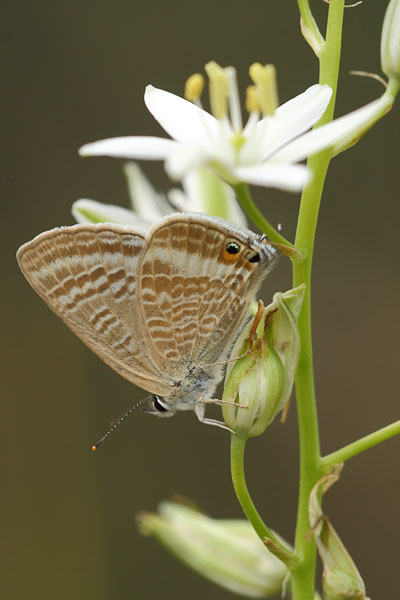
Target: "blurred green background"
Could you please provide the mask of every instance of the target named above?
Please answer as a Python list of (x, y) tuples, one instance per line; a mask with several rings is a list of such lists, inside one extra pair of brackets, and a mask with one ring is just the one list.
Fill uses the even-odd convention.
[[(138, 535), (134, 514), (177, 492), (194, 499), (213, 517), (241, 517), (229, 476), (229, 436), (221, 430), (200, 425), (194, 415), (186, 413), (164, 422), (139, 413), (127, 421), (95, 455), (89, 449), (110, 422), (144, 394), (105, 366), (57, 319), (29, 287), (18, 269), (14, 255), (19, 245), (47, 228), (74, 223), (69, 208), (79, 196), (127, 206), (128, 201), (121, 161), (104, 158), (81, 159), (76, 152), (83, 143), (113, 136), (135, 134), (164, 135), (143, 104), (143, 91), (147, 82), (181, 95), (185, 79), (211, 59), (238, 67), (242, 93), (248, 83), (247, 67), (255, 60), (277, 66), (281, 102), (299, 93), (317, 80), (317, 60), (300, 35), (296, 1), (267, 1), (139, 2), (133, 0), (25, 1), (8, 0), (3, 5), (0, 35), (2, 86), (1, 136), (2, 286), (2, 317), (1, 546), (0, 596), (8, 600), (98, 600), (165, 597), (201, 599), (205, 594), (222, 600), (231, 596), (180, 566), (153, 541)], [(313, 293), (316, 375), (323, 451), (329, 452), (399, 417), (398, 369), (400, 288), (398, 270), (400, 113), (398, 106), (354, 148), (336, 158), (329, 171), (317, 239)], [(398, 587), (400, 474), (399, 461), (400, 439), (393, 439), (348, 463), (339, 484), (327, 495), (326, 509), (365, 578), (368, 595), (375, 599), (391, 597)], [(286, 426), (276, 421), (262, 437), (249, 442), (247, 458), (248, 481), (258, 508), (270, 526), (292, 541), (298, 485), (296, 412), (293, 403)], [(337, 116), (362, 105), (381, 94), (379, 83), (347, 74), (352, 68), (380, 73), (379, 56), (380, 30), (387, 2), (370, 2), (346, 10)], [(259, 188), (255, 193), (259, 205), (274, 224), (282, 223), (285, 236), (293, 236), (299, 196)], [(274, 291), (290, 287), (290, 268), (283, 259), (261, 293), (266, 303)], [(141, 165), (158, 188), (170, 186), (160, 164)], [(328, 5), (318, 1), (311, 3), (323, 28)]]

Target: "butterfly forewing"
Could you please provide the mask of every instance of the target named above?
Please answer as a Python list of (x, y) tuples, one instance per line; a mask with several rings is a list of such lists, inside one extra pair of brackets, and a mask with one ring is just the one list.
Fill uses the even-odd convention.
[[(231, 337), (240, 331), (240, 326), (244, 319), (261, 277), (257, 271), (261, 265), (250, 263), (245, 254), (251, 248), (245, 234), (222, 221), (204, 216), (187, 214), (183, 216), (174, 216), (164, 221), (153, 230), (143, 254), (140, 270), (139, 295), (142, 301), (144, 321), (152, 356), (159, 356), (158, 362), (162, 370), (171, 376), (199, 363), (216, 361), (229, 351)], [(238, 256), (231, 255), (225, 249), (235, 239), (240, 249)]]
[(108, 364), (128, 380), (154, 393), (163, 394), (168, 390), (159, 372), (149, 360), (144, 343), (142, 321), (137, 295), (137, 269), (145, 241), (145, 233), (114, 225), (82, 225), (52, 230), (43, 234), (21, 247), (18, 253), (19, 264), (30, 284), (60, 318), (96, 353)]

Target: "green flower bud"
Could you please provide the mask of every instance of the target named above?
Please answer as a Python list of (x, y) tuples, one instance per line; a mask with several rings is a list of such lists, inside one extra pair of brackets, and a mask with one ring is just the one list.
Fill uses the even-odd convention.
[(223, 404), (223, 414), (226, 424), (237, 433), (249, 437), (257, 436), (263, 433), (276, 414), (282, 395), (284, 380), (284, 372), (282, 363), (274, 348), (265, 346), (258, 355), (254, 352), (251, 356), (242, 357), (233, 368), (225, 386), (222, 401), (235, 402), (236, 406)]
[(335, 470), (323, 477), (314, 487), (310, 495), (309, 504), (309, 517), (316, 544), (323, 563), (323, 588), (324, 600), (367, 600), (364, 582), (352, 559), (329, 520), (323, 513), (321, 507), (321, 497), (338, 478), (343, 465), (338, 465)]
[(383, 24), (381, 40), (381, 62), (382, 70), (389, 78), (400, 79), (400, 0), (391, 0), (387, 8)]
[(272, 304), (266, 308), (267, 312), (270, 316), (270, 320), (273, 337), (273, 341), (276, 351), (282, 362), (284, 369), (284, 385), (280, 402), (278, 412), (283, 409), (289, 400), (293, 388), (294, 380), (297, 368), (300, 349), (300, 342), (297, 325), (298, 316), (299, 316), (303, 301), (305, 288), (305, 283), (295, 288), (284, 293), (278, 292), (274, 295)]
[(246, 597), (261, 598), (273, 596), (280, 593), (288, 571), (282, 562), (269, 552), (257, 535), (247, 520), (214, 520), (187, 506), (171, 502), (164, 502), (160, 505), (158, 514), (146, 513), (139, 515), (139, 522), (142, 534), (153, 536), (180, 560), (195, 571), (224, 588)]
[(297, 327), (297, 320), (302, 304), (305, 286), (304, 285), (284, 293), (275, 293), (272, 304), (263, 309), (260, 321), (255, 333), (253, 320), (247, 325), (234, 346), (231, 358), (242, 357), (228, 365), (225, 387), (222, 399), (226, 402), (236, 404), (224, 404), (222, 409), (225, 422), (231, 430), (245, 437), (253, 437), (262, 434), (277, 414), (288, 402), (292, 389), (299, 356), (299, 339)]

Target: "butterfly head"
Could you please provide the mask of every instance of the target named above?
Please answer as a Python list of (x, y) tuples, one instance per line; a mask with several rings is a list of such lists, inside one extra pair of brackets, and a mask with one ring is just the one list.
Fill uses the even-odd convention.
[(151, 414), (161, 417), (170, 417), (174, 415), (175, 411), (166, 400), (166, 399), (160, 396), (154, 394), (147, 397), (141, 402), (140, 407), (142, 411)]

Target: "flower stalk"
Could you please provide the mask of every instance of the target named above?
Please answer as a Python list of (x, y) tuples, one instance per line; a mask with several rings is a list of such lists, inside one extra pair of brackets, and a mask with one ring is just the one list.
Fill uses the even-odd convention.
[(247, 438), (239, 434), (231, 434), (231, 472), (234, 489), (244, 513), (258, 535), (261, 539), (268, 538), (279, 544), (279, 540), (276, 537), (264, 522), (256, 508), (251, 498), (247, 487), (244, 468), (244, 455)]
[(294, 245), (283, 237), (269, 222), (261, 213), (255, 204), (250, 194), (248, 185), (245, 183), (239, 183), (233, 186), (238, 201), (241, 207), (246, 214), (256, 225), (262, 232), (266, 234), (271, 241), (279, 243), (294, 248)]
[(293, 569), (297, 563), (296, 557), (278, 538), (267, 526), (257, 510), (249, 493), (246, 481), (244, 467), (244, 455), (247, 437), (239, 434), (231, 434), (231, 473), (234, 489), (239, 502), (246, 517), (253, 527), (260, 539), (267, 545), (268, 549), (281, 559), (286, 565), (289, 570)]
[(400, 420), (378, 430), (355, 441), (332, 453), (325, 456), (321, 459), (321, 465), (324, 471), (328, 471), (330, 469), (336, 464), (344, 462), (353, 457), (395, 436), (400, 434)]
[[(298, 322), (301, 349), (296, 379), (296, 399), (298, 415), (300, 446), (300, 483), (295, 541), (295, 552), (299, 560), (299, 566), (291, 575), (291, 589), (293, 600), (312, 600), (314, 596), (314, 589), (316, 554), (315, 542), (307, 537), (309, 528), (308, 503), (311, 490), (322, 475), (317, 412), (314, 381), (311, 329), (311, 274), (314, 242), (320, 203), (325, 179), (331, 156), (331, 150), (326, 150), (308, 159), (308, 165), (313, 174), (313, 180), (305, 189), (302, 195), (295, 241), (295, 245), (304, 255), (304, 259), (293, 264), (293, 287), (306, 283), (306, 288), (303, 306)], [(328, 84), (332, 89), (332, 97), (329, 105), (317, 127), (333, 119), (339, 69), (344, 0), (330, 0), (327, 28), (326, 45), (320, 56), (320, 82)]]

